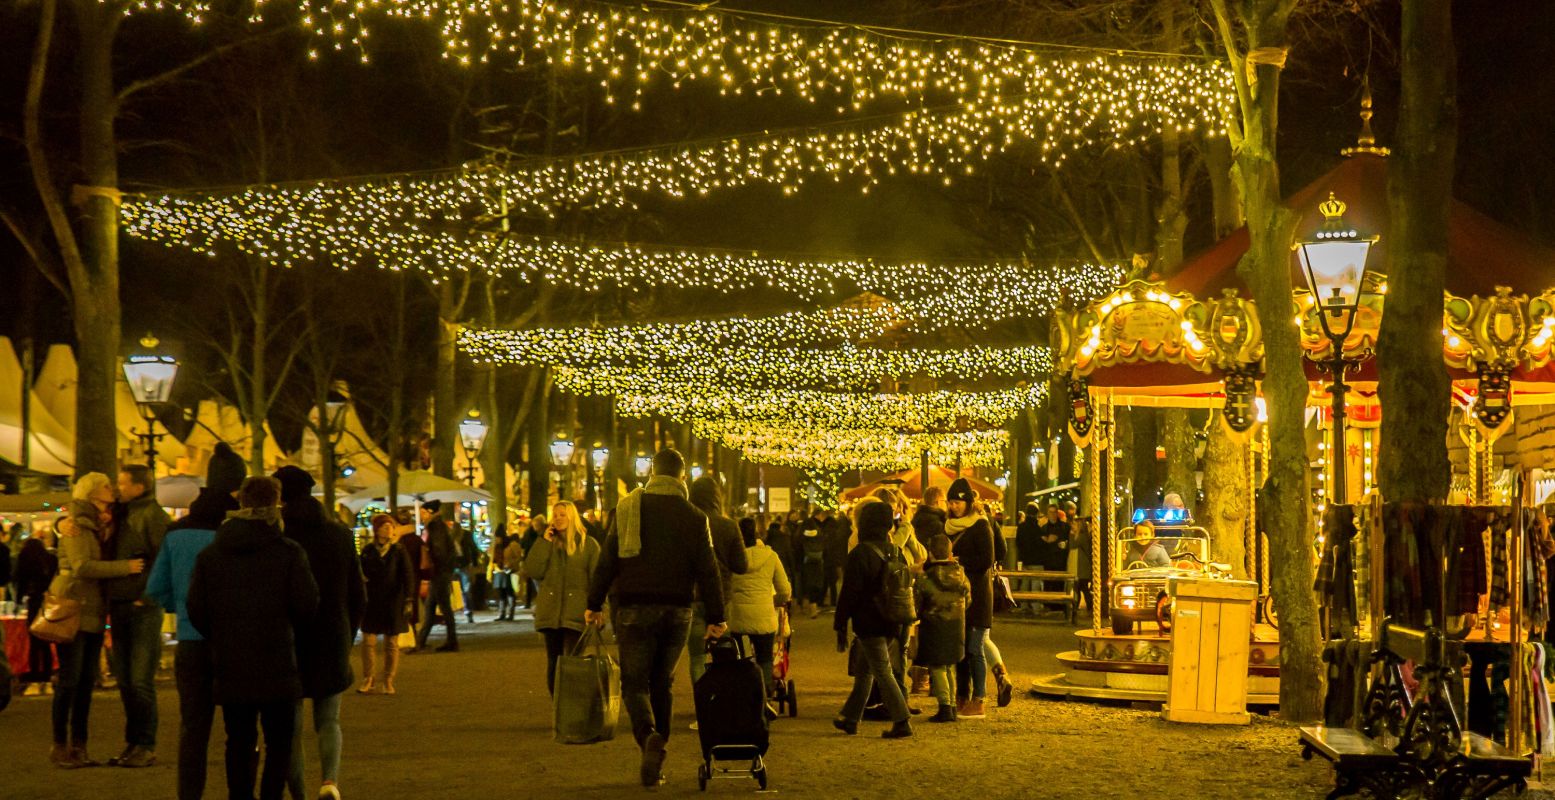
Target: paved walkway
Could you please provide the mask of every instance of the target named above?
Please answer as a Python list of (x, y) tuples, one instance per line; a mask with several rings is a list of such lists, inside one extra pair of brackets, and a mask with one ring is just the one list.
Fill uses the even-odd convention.
[[(913, 740), (879, 740), (883, 724), (865, 723), (856, 739), (838, 734), (829, 724), (850, 686), (826, 618), (801, 621), (795, 645), (793, 675), (799, 686), (801, 717), (775, 723), (768, 762), (772, 790), (795, 797), (858, 798), (948, 796), (990, 800), (994, 798), (1321, 798), (1330, 784), (1327, 766), (1301, 762), (1291, 727), (1262, 717), (1243, 729), (1171, 725), (1147, 711), (1017, 697), (1009, 709), (991, 709), (990, 719), (947, 726), (920, 724)], [(544, 653), (528, 622), (483, 622), (461, 628), (462, 653), (413, 655), (405, 660), (395, 697), (347, 695), (342, 713), (346, 747), (341, 787), (345, 798), (508, 798), (561, 796), (595, 798), (636, 796), (636, 751), (625, 731), (612, 743), (569, 747), (551, 742), (543, 673)], [(160, 765), (144, 770), (96, 769), (63, 772), (47, 765), (49, 700), (19, 697), (0, 718), (0, 800), (105, 800), (173, 797), (178, 702), (169, 682), (161, 685)], [(994, 633), (1020, 683), (1031, 675), (1059, 669), (1053, 654), (1071, 646), (1071, 634), (1062, 624), (1018, 622), (998, 624)], [(693, 716), (685, 672), (677, 678), (676, 734), (671, 741), (662, 796), (697, 797), (695, 735), (685, 730)], [(117, 752), (123, 716), (115, 693), (99, 693), (93, 706), (91, 752), (101, 760)], [(211, 753), (209, 797), (224, 797), (219, 719)], [(754, 780), (715, 781), (709, 793), (725, 795), (754, 792)]]

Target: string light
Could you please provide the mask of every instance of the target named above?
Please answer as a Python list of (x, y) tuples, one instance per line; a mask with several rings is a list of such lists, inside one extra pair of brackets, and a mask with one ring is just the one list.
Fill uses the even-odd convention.
[[(628, 6), (583, 0), (358, 0), (352, 4), (335, 0), (256, 1), (250, 19), (260, 19), (277, 5), (295, 9), (316, 42), (310, 50), (354, 48), (365, 61), (374, 17), (388, 17), (438, 25), (444, 57), (465, 65), (497, 59), (524, 65), (532, 59), (597, 80), (610, 104), (629, 94), (632, 108), (639, 109), (647, 87), (661, 80), (676, 88), (688, 83), (711, 83), (723, 94), (793, 94), (812, 102), (833, 101), (840, 113), (883, 97), (916, 100), (937, 95), (966, 99), (1042, 93), (1076, 104), (1136, 108), (1146, 115), (1193, 104), (1229, 112), (1231, 76), (1218, 61), (1167, 54), (1136, 53), (899, 31), (820, 20), (805, 20), (692, 4), (657, 2)], [(211, 11), (211, 0), (141, 0), (126, 10), (176, 9), (197, 24)]]
[(661, 337), (643, 341), (636, 330), (576, 328), (525, 330), (460, 330), (458, 346), (477, 362), (575, 367), (598, 374), (623, 373), (646, 370), (665, 380), (746, 387), (816, 387), (840, 390), (866, 390), (878, 388), (882, 380), (900, 381), (915, 376), (965, 382), (992, 378), (1031, 380), (1051, 372), (1051, 351), (1041, 345), (999, 348), (973, 346), (960, 349), (887, 349), (855, 346), (849, 342), (832, 349), (738, 345), (710, 348), (695, 328), (661, 326)]
[(763, 420), (825, 427), (914, 431), (951, 429), (967, 425), (981, 427), (1001, 425), (1021, 411), (1041, 405), (1046, 395), (1046, 383), (1001, 390), (879, 394), (832, 392), (802, 389), (753, 389), (669, 381), (647, 374), (600, 373), (560, 366), (552, 371), (556, 389), (574, 394), (615, 396), (616, 413), (628, 417), (666, 416), (678, 420), (719, 419)]
[(740, 420), (720, 421), (698, 420), (692, 424), (694, 435), (742, 452), (748, 461), (820, 471), (855, 470), (897, 471), (918, 465), (924, 451), (928, 451), (931, 462), (991, 466), (1002, 464), (1009, 443), (1008, 433), (1000, 429), (947, 433), (902, 433), (880, 430), (860, 430), (799, 426)]

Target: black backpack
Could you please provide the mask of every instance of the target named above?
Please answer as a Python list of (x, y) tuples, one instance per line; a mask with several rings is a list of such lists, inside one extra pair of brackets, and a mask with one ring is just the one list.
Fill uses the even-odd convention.
[(905, 556), (900, 548), (892, 545), (889, 552), (884, 552), (874, 544), (870, 544), (871, 549), (885, 561), (885, 570), (881, 586), (875, 600), (879, 611), (887, 622), (896, 625), (909, 625), (917, 620), (916, 602), (914, 592), (914, 578)]

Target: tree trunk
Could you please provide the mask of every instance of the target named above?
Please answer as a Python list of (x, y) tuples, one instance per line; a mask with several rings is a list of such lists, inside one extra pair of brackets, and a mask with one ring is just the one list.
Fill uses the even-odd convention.
[(1244, 524), (1253, 501), (1245, 473), (1245, 445), (1234, 440), (1221, 421), (1221, 412), (1215, 411), (1211, 417), (1204, 461), (1204, 500), (1197, 518), (1210, 534), (1215, 560), (1231, 564), (1234, 578), (1248, 580), (1246, 565), (1246, 544), (1244, 540)]
[[(1239, 130), (1234, 130), (1236, 175), (1240, 182), (1251, 246), (1237, 267), (1256, 301), (1265, 343), (1265, 376), (1261, 387), (1268, 406), (1270, 445), (1267, 507), (1280, 510), (1267, 519), (1274, 602), (1281, 622), (1281, 718), (1294, 722), (1314, 721), (1322, 717), (1324, 685), (1316, 596), (1313, 590), (1314, 567), (1303, 420), (1308, 387), (1296, 328), (1290, 322), (1292, 291), (1290, 246), (1295, 215), (1282, 206), (1276, 153), (1278, 96), (1289, 14), (1296, 0), (1250, 0), (1238, 6), (1238, 17), (1232, 17), (1225, 0), (1212, 0), (1220, 39), (1229, 57), (1240, 108)], [(1246, 38), (1246, 50), (1241, 48), (1234, 32), (1238, 18)]]
[[(479, 458), (485, 480), (482, 487), (492, 496), (487, 510), (495, 544), (496, 526), (508, 524), (509, 486), (506, 473), (511, 440), (507, 431), (507, 423), (500, 412), (499, 371), (494, 362), (477, 366), (484, 402), (483, 418), (487, 425), (486, 438)], [(484, 280), (483, 287), (486, 316), (485, 321), (488, 326), (496, 326), (495, 280)]]
[(1229, 234), (1244, 223), (1239, 187), (1232, 178), (1232, 155), (1229, 140), (1222, 136), (1210, 136), (1203, 142), (1202, 151), (1211, 189), (1211, 200), (1214, 235), (1217, 240)]
[[(1113, 446), (1108, 455), (1113, 458), (1112, 469), (1115, 497), (1102, 497), (1102, 507), (1115, 517), (1118, 502), (1130, 513), (1135, 505), (1135, 494), (1132, 482), (1135, 470), (1136, 451), (1133, 440), (1134, 419), (1131, 409), (1124, 407), (1114, 407), (1114, 419)], [(1106, 492), (1105, 485), (1101, 491)]]
[(551, 436), (549, 416), (551, 393), (551, 380), (549, 370), (545, 369), (540, 379), (540, 384), (533, 397), (526, 419), (528, 425), (529, 463), (529, 505), (531, 515), (549, 514), (550, 476), (550, 450)]
[(1158, 459), (1156, 449), (1160, 441), (1160, 414), (1158, 409), (1142, 407), (1131, 407), (1125, 412), (1132, 420), (1132, 436), (1127, 446), (1133, 459), (1132, 479), (1134, 507), (1159, 505), (1163, 493), (1165, 461)]
[(1195, 478), (1197, 463), (1195, 431), (1191, 423), (1188, 409), (1162, 409), (1160, 416), (1160, 440), (1166, 451), (1164, 492), (1178, 494), (1184, 501), (1186, 508), (1192, 509), (1196, 506), (1198, 486)]
[(1390, 164), (1389, 199), (1391, 218), (1386, 308), (1378, 344), (1378, 398), (1384, 410), (1381, 427), (1378, 478), (1380, 494), (1389, 501), (1442, 501), (1450, 488), (1450, 468), (1446, 445), (1452, 386), (1443, 358), (1440, 332), (1447, 265), (1447, 237), (1457, 134), (1455, 58), (1451, 24), (1451, 4), (1404, 0), (1402, 18), (1402, 86), (1396, 147)]
[(432, 471), (439, 476), (454, 478), (455, 449), (458, 445), (458, 426), (464, 411), (459, 407), (457, 395), (457, 338), (459, 309), (452, 280), (442, 280), (435, 287), (438, 303), (438, 330), (433, 408)]
[(77, 54), (80, 85), (80, 161), (82, 181), (79, 223), (82, 269), (70, 271), (78, 363), (76, 472), (98, 471), (113, 474), (117, 467), (118, 455), (114, 397), (122, 331), (119, 280), (116, 114), (118, 110), (113, 71), (113, 47), (122, 12), (116, 4), (87, 0), (75, 0), (81, 48)]

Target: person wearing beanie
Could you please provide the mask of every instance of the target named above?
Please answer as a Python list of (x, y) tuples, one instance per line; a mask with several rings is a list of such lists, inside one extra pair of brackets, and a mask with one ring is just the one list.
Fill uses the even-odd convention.
[(198, 555), (191, 579), (187, 602), (189, 623), (208, 641), (213, 665), (213, 697), (222, 706), (226, 736), (225, 767), (229, 797), (255, 798), (258, 734), (263, 729), (265, 759), (258, 796), (262, 800), (279, 800), (284, 794), (292, 760), (294, 724), (304, 685), (298, 668), (296, 631), (307, 629), (318, 608), (318, 591), (302, 547), (281, 535), (280, 486), (272, 477), (247, 477), (239, 489), (239, 509), (222, 522), (211, 545)]
[(834, 724), (835, 728), (854, 736), (872, 688), (877, 688), (894, 724), (881, 735), (890, 739), (911, 737), (910, 711), (899, 684), (892, 655), (901, 651), (894, 645), (903, 635), (903, 626), (887, 619), (878, 600), (885, 588), (889, 559), (905, 560), (904, 554), (890, 540), (896, 526), (893, 510), (889, 504), (873, 501), (858, 509), (858, 546), (848, 555), (834, 616), (838, 652), (849, 651), (848, 630), (851, 624), (864, 665), (851, 671), (856, 672), (854, 686)]
[[(315, 482), (310, 474), (296, 466), (284, 466), (273, 474), (280, 487), (282, 534), (302, 548), (319, 593), (317, 614), (297, 630), (297, 658), (304, 698), (311, 701), (313, 728), (317, 734), (322, 784), (317, 796), (322, 800), (339, 800), (338, 778), (342, 738), (339, 716), (343, 694), (354, 682), (350, 652), (365, 611), (366, 591), (352, 531), (331, 518), (312, 492)], [(288, 783), (293, 798), (304, 797), (303, 715), (300, 701), (294, 725), (292, 761)]]
[(983, 719), (986, 715), (984, 704), (988, 669), (985, 653), (985, 644), (992, 626), (993, 606), (992, 570), (995, 563), (994, 530), (982, 511), (968, 479), (958, 477), (951, 485), (946, 495), (949, 517), (944, 530), (953, 543), (952, 553), (963, 569), (970, 584), (970, 597), (966, 612), (965, 658), (957, 665), (957, 718), (962, 719)]
[(146, 595), (162, 607), (173, 611), (177, 618), (174, 676), (179, 699), (180, 720), (177, 764), (178, 800), (200, 799), (206, 784), (208, 747), (215, 709), (213, 693), (213, 665), (208, 644), (188, 619), (187, 599), (192, 573), (199, 554), (209, 546), (227, 515), (239, 507), (234, 495), (241, 484), (245, 467), (241, 459), (224, 443), (219, 443), (208, 465), (206, 483), (184, 517), (170, 525), (147, 582)]

